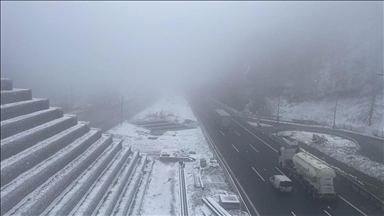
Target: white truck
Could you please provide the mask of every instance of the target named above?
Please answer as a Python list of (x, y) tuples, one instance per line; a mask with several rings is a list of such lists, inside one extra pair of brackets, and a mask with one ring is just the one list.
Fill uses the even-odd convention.
[(278, 153), (279, 155), (279, 163), (282, 168), (288, 171), (289, 175), (294, 178), (301, 183), (306, 191), (314, 197), (322, 200), (333, 201), (337, 200), (338, 196), (334, 189), (333, 179), (336, 177), (335, 171), (331, 168), (309, 154), (304, 152), (300, 152), (298, 145), (286, 145), (285, 147), (281, 147)]
[(215, 109), (213, 113), (215, 122), (222, 128), (220, 129), (228, 130), (230, 126), (231, 122), (231, 116), (227, 112), (222, 109)]

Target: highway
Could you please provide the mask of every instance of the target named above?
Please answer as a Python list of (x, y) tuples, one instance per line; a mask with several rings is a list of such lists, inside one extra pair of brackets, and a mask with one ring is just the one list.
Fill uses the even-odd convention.
[(239, 117), (232, 117), (232, 123), (231, 128), (227, 131), (221, 131), (212, 118), (212, 113), (215, 106), (210, 102), (202, 103), (201, 95), (195, 94), (189, 96), (189, 103), (204, 126), (209, 134), (211, 138), (228, 165), (238, 183), (238, 187), (242, 188), (241, 193), (252, 215), (256, 215), (256, 211), (261, 215), (383, 215), (380, 210), (339, 182), (335, 181), (335, 190), (339, 193), (340, 197), (337, 202), (322, 202), (312, 197), (303, 189), (298, 181), (293, 181), (293, 190), (292, 194), (277, 194), (269, 184), (269, 178), (273, 175), (284, 173), (284, 171), (278, 168), (278, 160), (277, 149), (281, 146), (266, 135), (250, 126)]

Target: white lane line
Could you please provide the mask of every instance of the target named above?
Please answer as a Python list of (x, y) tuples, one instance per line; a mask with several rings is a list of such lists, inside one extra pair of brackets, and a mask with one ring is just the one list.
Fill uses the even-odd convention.
[(239, 137), (240, 135), (238, 132), (234, 131)]
[(216, 125), (214, 122), (214, 121), (211, 122), (215, 125)]
[[(235, 185), (236, 190), (240, 193), (237, 188), (237, 185), (238, 186), (245, 196), (249, 203), (249, 204), (253, 210), (256, 214), (256, 216), (260, 216), (259, 212), (257, 210), (249, 197), (247, 193), (242, 186), (238, 180), (239, 179), (234, 178), (234, 174), (230, 167), (229, 166), (226, 161), (218, 150), (215, 143), (209, 135), (197, 114), (194, 112), (196, 117), (198, 120), (198, 122), (202, 124), (202, 128), (204, 133), (208, 138), (209, 143), (213, 148), (213, 149), (219, 157), (218, 158), (219, 160), (223, 162), (224, 166), (223, 168), (228, 172), (230, 173), (229, 177), (231, 180), (236, 182)], [(244, 203), (246, 209), (249, 213), (248, 207), (246, 203)], [(241, 198), (242, 200), (244, 199), (242, 198)]]
[(221, 130), (220, 132), (224, 137), (225, 135)]
[(268, 144), (258, 137), (253, 133), (246, 128), (236, 121), (237, 120), (231, 119), (243, 128), (254, 136), (261, 141), (270, 148), (277, 153), (278, 151), (272, 147)]
[(299, 183), (303, 185), (302, 181), (295, 175), (294, 176), (294, 177)]
[(329, 216), (331, 216), (331, 214), (330, 214), (325, 210), (323, 211)]
[(251, 148), (252, 148), (258, 153), (260, 152), (250, 144), (249, 144)]
[(275, 168), (283, 175), (285, 175), (281, 170), (276, 167)]
[(297, 216), (292, 212), (290, 213), (294, 216)]
[(254, 167), (252, 167), (252, 168), (257, 175), (264, 181), (265, 181), (263, 177), (256, 171)]
[(208, 114), (207, 116), (206, 114), (207, 118), (209, 118)]
[(364, 213), (359, 209), (348, 201), (342, 197), (343, 196), (338, 195), (340, 198), (352, 207), (361, 213), (362, 215), (366, 216), (368, 216)]
[(232, 143), (233, 149), (234, 147), (236, 151), (239, 152), (239, 151)]

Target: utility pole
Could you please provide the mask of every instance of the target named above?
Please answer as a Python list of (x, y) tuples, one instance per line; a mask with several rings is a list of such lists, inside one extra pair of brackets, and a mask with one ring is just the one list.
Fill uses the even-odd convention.
[(70, 92), (71, 96), (70, 94), (71, 99), (70, 106), (70, 111), (74, 110), (73, 109), (73, 86), (72, 75), (71, 77), (71, 87)]
[(336, 100), (334, 112), (333, 126), (333, 130), (335, 130), (335, 124), (336, 114), (337, 106), (338, 98), (338, 94), (336, 97)]
[(278, 135), (279, 125), (279, 113), (280, 99), (280, 95), (278, 98), (278, 103), (277, 118), (276, 133), (276, 137)]
[(123, 122), (123, 103), (124, 99), (123, 101), (123, 96), (121, 96), (121, 126)]

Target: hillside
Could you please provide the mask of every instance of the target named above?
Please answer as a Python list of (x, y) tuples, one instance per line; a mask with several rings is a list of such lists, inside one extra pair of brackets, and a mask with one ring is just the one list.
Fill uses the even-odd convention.
[[(366, 97), (361, 97), (339, 98), (337, 106), (335, 123), (337, 128), (349, 130), (370, 135), (374, 135), (377, 130), (377, 135), (381, 137), (384, 129), (383, 122), (384, 109), (383, 104), (383, 95), (380, 95), (376, 101), (372, 120), (372, 124), (368, 127), (368, 116), (370, 104), (370, 98)], [(310, 100), (302, 102), (289, 102), (285, 99), (280, 99), (280, 119), (285, 120), (290, 120), (294, 119), (301, 120), (313, 120), (322, 125), (332, 127), (335, 108), (335, 100)], [(277, 116), (277, 106), (278, 102), (277, 98), (268, 97), (266, 101), (267, 106), (273, 116)]]

